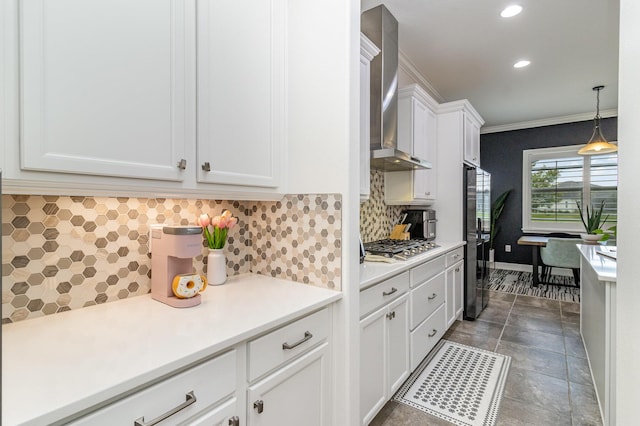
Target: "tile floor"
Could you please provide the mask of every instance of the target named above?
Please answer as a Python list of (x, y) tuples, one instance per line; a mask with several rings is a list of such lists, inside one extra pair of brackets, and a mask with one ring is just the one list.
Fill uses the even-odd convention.
[[(602, 425), (585, 353), (579, 331), (579, 304), (505, 293), (491, 292), (489, 305), (476, 321), (456, 322), (443, 337), (448, 340), (509, 355), (512, 360), (496, 425), (505, 426), (528, 425), (542, 426), (576, 425)], [(390, 400), (370, 424), (376, 426), (407, 425), (448, 425), (452, 424), (408, 406)]]

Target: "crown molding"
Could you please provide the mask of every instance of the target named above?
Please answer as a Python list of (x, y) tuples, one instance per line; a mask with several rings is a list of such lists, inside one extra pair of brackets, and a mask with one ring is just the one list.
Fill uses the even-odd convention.
[(432, 97), (439, 103), (445, 102), (444, 97), (436, 90), (428, 79), (424, 75), (420, 73), (416, 67), (406, 55), (399, 49), (398, 56), (399, 62), (398, 60), (399, 67), (411, 77), (415, 81), (419, 83), (428, 94)]
[[(483, 134), (501, 132), (546, 126), (592, 120), (595, 114), (591, 113), (586, 113), (562, 116), (542, 119), (515, 123), (483, 127), (480, 133)], [(601, 117), (603, 118), (618, 117), (618, 109), (608, 109), (600, 112)]]

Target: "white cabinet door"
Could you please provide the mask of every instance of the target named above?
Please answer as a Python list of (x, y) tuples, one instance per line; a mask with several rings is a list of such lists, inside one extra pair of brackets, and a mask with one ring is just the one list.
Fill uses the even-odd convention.
[(385, 173), (385, 200), (387, 204), (398, 205), (431, 205), (436, 198), (436, 171), (437, 117), (432, 108), (435, 104), (421, 88), (415, 85), (400, 90), (398, 106), (398, 149), (406, 152), (432, 163), (433, 168), (429, 170), (416, 170)]
[(264, 187), (278, 187), (281, 183), (282, 158), (286, 133), (285, 111), (286, 93), (285, 88), (286, 50), (286, 2), (282, 0), (253, 0), (240, 2), (213, 0), (197, 0), (198, 30), (197, 73), (198, 77), (197, 116), (197, 181), (204, 182)]
[(464, 263), (461, 261), (447, 268), (446, 273), (446, 289), (447, 294), (446, 301), (446, 320), (447, 328), (449, 328), (463, 311), (463, 273)]
[(480, 127), (469, 113), (465, 113), (464, 126), (464, 161), (475, 166), (480, 166)]
[(330, 387), (329, 343), (325, 343), (288, 365), (248, 388), (247, 424), (253, 426), (298, 425), (321, 426), (328, 426), (331, 420)]
[(185, 62), (188, 46), (186, 40), (188, 31), (193, 29), (192, 14), (187, 13), (188, 3), (184, 0), (35, 0), (21, 2), (20, 42), (21, 126), (20, 145), (22, 170), (31, 170), (181, 181), (186, 171), (177, 166), (186, 157), (185, 146), (190, 142), (189, 127), (193, 118), (186, 107), (187, 89), (187, 76), (194, 68)]
[(387, 397), (390, 398), (410, 374), (409, 339), (409, 295), (407, 294), (389, 305), (387, 314), (386, 315), (388, 363), (388, 375), (387, 373), (388, 392)]
[(454, 300), (455, 318), (457, 318), (463, 313), (464, 305), (464, 286), (463, 282), (464, 274), (464, 263), (462, 261), (453, 266), (454, 272)]
[(387, 308), (384, 307), (360, 321), (360, 415), (363, 425), (367, 425), (386, 402), (386, 394), (385, 390), (386, 384), (385, 376), (386, 372), (387, 356), (385, 348), (386, 319)]

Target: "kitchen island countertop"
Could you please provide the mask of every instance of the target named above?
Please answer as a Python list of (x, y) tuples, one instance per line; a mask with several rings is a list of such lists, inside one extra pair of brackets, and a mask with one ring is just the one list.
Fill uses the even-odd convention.
[(153, 300), (150, 294), (19, 322), (2, 326), (2, 425), (48, 425), (119, 396), (135, 388), (159, 379), (252, 337), (334, 302), (342, 297), (339, 292), (260, 275), (246, 274), (230, 277), (224, 285), (208, 287), (202, 294), (202, 303), (197, 307), (178, 309)]
[(616, 275), (617, 264), (616, 260), (597, 253), (602, 251), (616, 252), (616, 247), (614, 246), (588, 245), (584, 244), (578, 244), (577, 246), (582, 256), (591, 266), (597, 275), (599, 280), (610, 282), (617, 282), (617, 273)]
[(427, 251), (426, 253), (415, 256), (405, 261), (398, 260), (393, 263), (379, 262), (372, 262), (366, 261), (360, 265), (360, 290), (364, 289), (411, 268), (435, 258), (457, 248), (462, 247), (466, 244), (463, 240), (458, 242), (437, 242), (440, 247)]

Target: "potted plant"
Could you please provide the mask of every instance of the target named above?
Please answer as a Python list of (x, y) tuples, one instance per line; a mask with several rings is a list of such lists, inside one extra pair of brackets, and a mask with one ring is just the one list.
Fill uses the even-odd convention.
[(508, 196), (511, 190), (511, 189), (504, 191), (501, 195), (500, 194), (497, 198), (492, 204), (491, 209), (491, 220), (490, 233), (489, 248), (490, 246), (489, 255), (489, 261), (494, 263), (495, 256), (495, 252), (494, 241), (496, 236), (499, 231), (499, 226), (497, 225), (497, 221), (502, 213)]
[(580, 203), (576, 201), (576, 203), (580, 216), (582, 222), (584, 226), (586, 233), (581, 233), (580, 235), (583, 241), (588, 244), (594, 244), (602, 238), (604, 232), (601, 228), (606, 222), (609, 216), (602, 217), (605, 205), (604, 199), (597, 210), (593, 205), (590, 211), (588, 204), (584, 212), (582, 209)]

